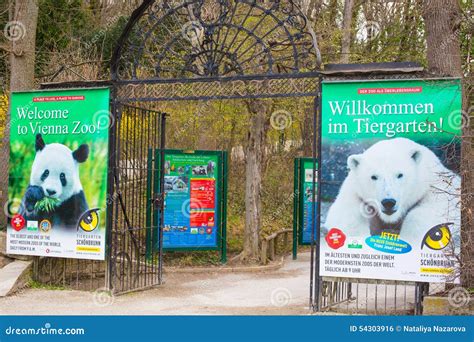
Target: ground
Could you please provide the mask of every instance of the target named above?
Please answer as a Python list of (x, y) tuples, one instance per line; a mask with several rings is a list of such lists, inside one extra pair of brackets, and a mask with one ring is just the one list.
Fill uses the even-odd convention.
[(200, 273), (196, 274), (182, 273), (165, 273), (165, 284), (153, 289), (109, 298), (106, 294), (79, 291), (38, 289), (26, 289), (16, 295), (0, 299), (0, 315), (85, 315), (89, 314), (100, 315), (207, 315), (301, 315), (310, 314), (309, 305), (310, 253), (301, 253), (295, 262), (288, 256), (283, 266), (276, 270), (257, 273)]

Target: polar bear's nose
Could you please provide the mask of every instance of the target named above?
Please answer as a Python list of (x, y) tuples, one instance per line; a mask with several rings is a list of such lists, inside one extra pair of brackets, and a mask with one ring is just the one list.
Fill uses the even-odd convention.
[(389, 199), (383, 199), (381, 202), (384, 209), (389, 211), (393, 211), (394, 208), (396, 204), (396, 200), (391, 198), (387, 198)]

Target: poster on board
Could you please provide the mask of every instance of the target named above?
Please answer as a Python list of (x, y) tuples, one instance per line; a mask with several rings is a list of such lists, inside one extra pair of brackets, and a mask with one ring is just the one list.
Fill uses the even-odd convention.
[(221, 165), (220, 152), (208, 151), (193, 151), (193, 153), (184, 153), (180, 151), (166, 151), (164, 168), (165, 172), (164, 181), (165, 198), (164, 209), (163, 249), (217, 249), (219, 245), (218, 237), (220, 233), (220, 200), (219, 196), (221, 183), (220, 175)]
[(322, 89), (321, 231), (320, 269), (323, 276), (431, 282), (458, 282), (458, 258), (460, 251), (460, 180), (461, 82), (456, 79), (442, 80), (414, 80), (323, 82)]
[[(299, 217), (300, 222), (298, 223), (299, 237), (299, 244), (304, 245), (310, 245), (312, 238), (313, 222), (312, 218), (316, 217), (318, 208), (317, 203), (314, 206), (315, 212), (313, 216), (313, 160), (310, 158), (298, 158), (300, 174), (299, 177), (299, 211), (300, 209)], [(316, 170), (316, 187), (317, 185), (317, 172)], [(317, 201), (317, 195), (316, 197), (316, 203)]]
[(109, 89), (105, 88), (11, 93), (10, 152), (8, 202), (7, 253), (12, 254), (100, 260), (104, 260), (105, 254), (108, 147), (109, 111)]

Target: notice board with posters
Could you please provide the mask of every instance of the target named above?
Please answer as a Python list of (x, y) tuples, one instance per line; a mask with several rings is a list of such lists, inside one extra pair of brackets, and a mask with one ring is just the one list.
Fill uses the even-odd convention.
[[(313, 218), (317, 217), (318, 207), (316, 202), (314, 206), (314, 216), (313, 213), (313, 158), (295, 158), (294, 177), (295, 194), (299, 194), (295, 198), (294, 207), (294, 228), (296, 231), (298, 243), (300, 245), (311, 245), (312, 236)], [(316, 187), (317, 185), (317, 169), (315, 173), (316, 177)]]
[(221, 250), (225, 252), (226, 208), (226, 195), (227, 153), (223, 151), (200, 151), (166, 150), (164, 166), (165, 173), (164, 178), (164, 190), (165, 194), (164, 207), (163, 250)]
[(403, 80), (322, 82), (322, 120), (321, 190), (321, 222), (320, 275), (327, 276), (429, 282), (459, 282), (457, 258), (460, 253), (460, 139), (462, 122), (461, 111), (461, 84), (459, 79), (436, 79), (432, 80)]
[(14, 254), (82, 259), (105, 260), (107, 174), (108, 168), (109, 88), (96, 88), (94, 89), (80, 89), (22, 92), (12, 93), (11, 100), (10, 149), (8, 203), (7, 253)]

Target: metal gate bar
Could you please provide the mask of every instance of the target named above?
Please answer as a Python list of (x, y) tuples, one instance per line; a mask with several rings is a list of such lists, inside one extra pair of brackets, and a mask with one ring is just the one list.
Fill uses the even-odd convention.
[(416, 308), (415, 303), (420, 300), (417, 298), (418, 292), (416, 283), (410, 282), (381, 280), (341, 278), (323, 277), (321, 289), (321, 311), (335, 311), (348, 314), (403, 315), (416, 313)]
[[(160, 284), (162, 280), (162, 259), (161, 244), (162, 208), (163, 204), (161, 191), (164, 172), (157, 172), (164, 164), (159, 160), (163, 154), (150, 156), (149, 150), (164, 151), (165, 139), (165, 114), (157, 111), (122, 104), (119, 105), (115, 128), (116, 138), (116, 149), (114, 173), (114, 192), (113, 221), (110, 242), (110, 268), (109, 287), (115, 293), (122, 293), (145, 288)], [(150, 251), (149, 241), (158, 241), (158, 247), (156, 252)], [(156, 184), (161, 185), (152, 192), (149, 189), (149, 184)]]

